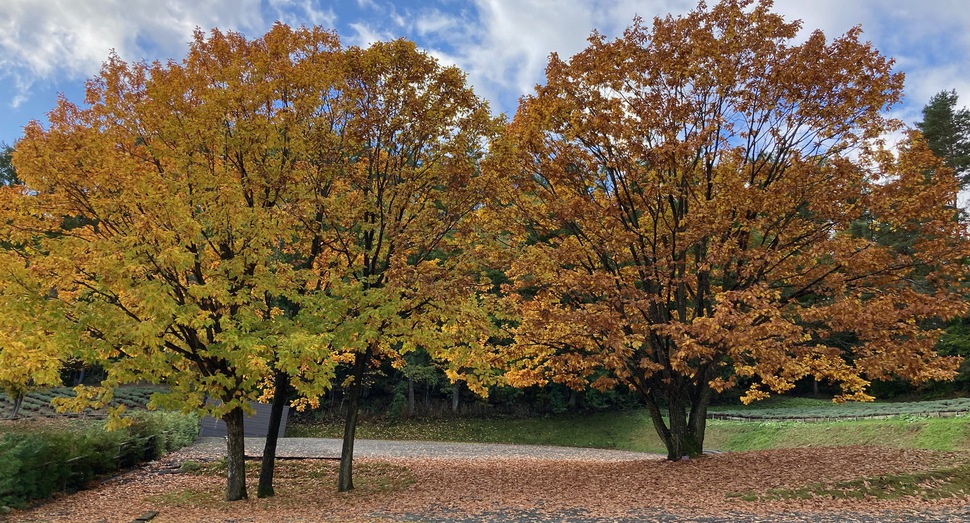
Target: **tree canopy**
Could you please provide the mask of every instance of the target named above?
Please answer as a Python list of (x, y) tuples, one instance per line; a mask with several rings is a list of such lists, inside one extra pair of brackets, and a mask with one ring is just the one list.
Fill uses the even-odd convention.
[[(830, 41), (818, 30), (801, 43), (795, 39), (801, 25), (770, 12), (770, 2), (724, 1), (708, 9), (703, 4), (686, 16), (639, 20), (615, 41), (594, 33), (588, 48), (566, 62), (553, 54), (547, 69), (547, 82), (524, 100), (490, 163), (509, 183), (495, 214), (517, 240), (507, 291), (522, 315), (508, 357), (519, 361), (509, 379), (520, 384), (554, 382), (608, 388), (620, 383), (640, 392), (672, 459), (701, 453), (710, 393), (738, 386), (746, 387), (745, 402), (788, 390), (810, 375), (842, 385), (840, 399), (866, 400), (868, 380), (896, 376), (918, 381), (951, 377), (958, 361), (933, 352), (937, 332), (922, 329), (923, 320), (952, 317), (964, 310), (963, 299), (952, 285), (965, 276), (965, 230), (947, 206), (958, 187), (951, 170), (943, 169), (918, 134), (891, 153), (880, 137), (901, 127), (885, 111), (901, 97), (902, 75), (891, 71), (891, 62), (862, 40), (858, 27)], [(861, 222), (881, 231), (911, 231), (917, 243), (906, 253), (853, 230)], [(909, 284), (915, 274), (926, 275), (925, 289)], [(927, 168), (937, 169), (938, 175), (927, 179)]]
[[(298, 223), (286, 211), (285, 202), (298, 178), (299, 136), (308, 126), (299, 118), (314, 113), (320, 92), (329, 90), (330, 59), (340, 51), (335, 35), (321, 30), (293, 31), (279, 24), (263, 38), (249, 41), (234, 33), (198, 33), (184, 62), (127, 64), (112, 56), (87, 87), (87, 107), (81, 108), (62, 98), (51, 113), (49, 130), (30, 123), (13, 156), (25, 185), (5, 188), (3, 205), (6, 239), (17, 247), (8, 251), (5, 284), (58, 307), (58, 317), (46, 328), (73, 334), (77, 341), (67, 345), (60, 336), (48, 341), (89, 361), (109, 363), (102, 390), (80, 392), (81, 400), (96, 393), (107, 399), (113, 386), (136, 381), (167, 384), (169, 392), (153, 400), (159, 405), (205, 411), (224, 418), (230, 430), (228, 499), (246, 498), (243, 467), (242, 415), (264, 384), (279, 353), (302, 352), (322, 342), (313, 337), (296, 335), (293, 319), (280, 312), (276, 301), (297, 291), (301, 276), (279, 256), (280, 237), (290, 237)], [(30, 288), (8, 277), (25, 270), (37, 284)]]
[[(474, 251), (468, 218), (480, 207), (490, 188), (477, 165), (497, 127), (485, 103), (466, 86), (464, 74), (455, 67), (443, 67), (409, 41), (400, 40), (345, 50), (342, 82), (334, 89), (332, 102), (325, 108), (330, 132), (308, 160), (300, 196), (288, 202), (302, 229), (290, 247), (296, 263), (309, 267), (315, 278), (298, 299), (300, 322), (325, 336), (342, 360), (351, 364), (351, 395), (345, 431), (340, 490), (352, 489), (351, 464), (358, 399), (365, 372), (375, 362), (387, 358), (398, 366), (405, 364), (401, 356), (421, 347), (435, 358), (448, 361), (452, 379), (466, 373), (471, 387), (484, 394), (476, 376), (489, 374), (482, 348), (491, 325), (477, 295), (479, 269), (464, 251)], [(315, 369), (302, 369), (299, 386), (313, 386)]]

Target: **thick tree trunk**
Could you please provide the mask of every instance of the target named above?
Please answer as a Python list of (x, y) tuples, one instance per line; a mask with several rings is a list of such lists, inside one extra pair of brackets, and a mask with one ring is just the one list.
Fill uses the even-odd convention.
[(226, 497), (227, 501), (245, 500), (248, 496), (246, 488), (245, 465), (244, 413), (241, 407), (237, 407), (227, 413), (222, 418), (227, 427), (227, 484)]
[(667, 446), (669, 460), (678, 460), (687, 457), (695, 457), (702, 454), (703, 441), (697, 439), (697, 434), (689, 422), (689, 418), (686, 410), (687, 404), (684, 397), (674, 397), (670, 403), (668, 411), (668, 417), (671, 436)]
[(671, 461), (681, 460), (685, 457), (696, 457), (703, 454), (703, 442), (706, 429), (706, 421), (707, 403), (692, 404), (689, 416), (687, 410), (687, 404), (689, 400), (682, 395), (674, 395), (668, 402), (668, 416), (665, 420), (656, 398), (652, 396), (646, 397), (648, 407), (654, 427), (667, 449), (667, 459)]
[(692, 434), (698, 445), (698, 455), (703, 454), (703, 444), (705, 439), (706, 431), (707, 412), (713, 395), (713, 391), (709, 385), (710, 381), (713, 377), (713, 366), (703, 366), (698, 370), (699, 382), (694, 387), (692, 392), (690, 413), (688, 421), (689, 430)]
[(353, 369), (353, 382), (350, 386), (350, 390), (347, 414), (346, 416), (338, 479), (338, 492), (345, 492), (353, 489), (352, 475), (354, 442), (361, 394), (363, 387), (363, 378), (370, 351), (356, 354)]
[(275, 496), (273, 484), (276, 452), (282, 418), (286, 400), (288, 374), (278, 370), (275, 375), (274, 394), (272, 402), (268, 430), (263, 453), (257, 495), (260, 498)]

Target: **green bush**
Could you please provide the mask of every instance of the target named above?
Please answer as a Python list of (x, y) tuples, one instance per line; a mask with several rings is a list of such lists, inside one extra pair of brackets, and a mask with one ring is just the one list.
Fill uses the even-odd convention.
[(168, 411), (136, 411), (130, 416), (134, 421), (128, 429), (129, 436), (137, 443), (136, 448), (141, 450), (141, 460), (151, 460), (188, 445), (195, 441), (199, 433), (199, 417)]
[(167, 412), (137, 411), (131, 415), (133, 422), (127, 429), (110, 432), (104, 430), (104, 422), (77, 423), (57, 428), (38, 428), (0, 433), (0, 506), (23, 507), (28, 501), (46, 498), (59, 491), (73, 491), (83, 488), (97, 476), (134, 466), (140, 462), (155, 459), (167, 453), (192, 443), (198, 435), (199, 421), (198, 416)]
[(47, 437), (30, 437), (24, 434), (4, 434), (0, 442), (0, 505), (13, 506), (22, 506), (26, 500), (45, 498), (63, 487), (63, 479), (70, 475), (69, 450), (64, 444), (67, 438), (60, 438), (53, 434), (43, 435)]

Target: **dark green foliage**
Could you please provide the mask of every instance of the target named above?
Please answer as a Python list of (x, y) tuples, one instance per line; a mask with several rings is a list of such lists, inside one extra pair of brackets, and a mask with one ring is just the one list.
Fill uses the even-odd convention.
[(20, 507), (28, 500), (44, 498), (63, 488), (70, 473), (68, 461), (71, 453), (64, 439), (51, 434), (42, 434), (32, 435), (7, 433), (0, 440), (0, 505)]
[(970, 112), (966, 108), (956, 109), (958, 97), (955, 91), (950, 91), (942, 91), (933, 96), (923, 109), (923, 121), (916, 123), (916, 127), (922, 132), (929, 146), (938, 157), (944, 160), (945, 164), (955, 170), (961, 182), (961, 186), (965, 187), (970, 181)]
[(970, 392), (970, 318), (962, 318), (951, 323), (939, 340), (936, 350), (943, 355), (959, 355), (965, 358), (959, 369), (959, 373), (951, 386), (958, 391)]
[(16, 175), (12, 162), (13, 147), (0, 141), (0, 185), (10, 185), (19, 184), (20, 182)]
[(150, 460), (191, 444), (197, 438), (199, 430), (199, 420), (196, 416), (167, 411), (136, 411), (129, 416), (136, 421), (127, 429), (131, 439), (141, 442), (137, 445), (142, 451), (141, 460)]
[(104, 421), (81, 423), (53, 428), (28, 425), (11, 430), (0, 435), (0, 506), (23, 507), (28, 501), (46, 498), (59, 491), (73, 491), (83, 488), (97, 476), (133, 466), (141, 462), (154, 459), (193, 442), (197, 436), (199, 420), (196, 416), (169, 412), (142, 412), (132, 414), (133, 424), (126, 429), (110, 432), (104, 431)]

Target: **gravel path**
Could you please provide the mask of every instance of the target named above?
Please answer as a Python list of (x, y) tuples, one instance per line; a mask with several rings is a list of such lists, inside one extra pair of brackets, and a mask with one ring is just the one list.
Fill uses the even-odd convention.
[[(657, 460), (664, 459), (663, 455), (617, 450), (525, 445), (489, 444), (417, 441), (393, 441), (358, 439), (355, 443), (355, 457), (385, 459), (421, 459), (430, 458), (453, 459), (458, 458), (471, 460), (501, 458), (568, 461), (606, 461)], [(342, 440), (322, 438), (279, 438), (276, 457), (285, 459), (312, 458), (339, 459)], [(226, 446), (224, 438), (201, 438), (195, 444), (182, 451), (195, 459), (217, 459), (225, 456)], [(261, 457), (265, 442), (264, 438), (246, 438), (246, 457)]]

